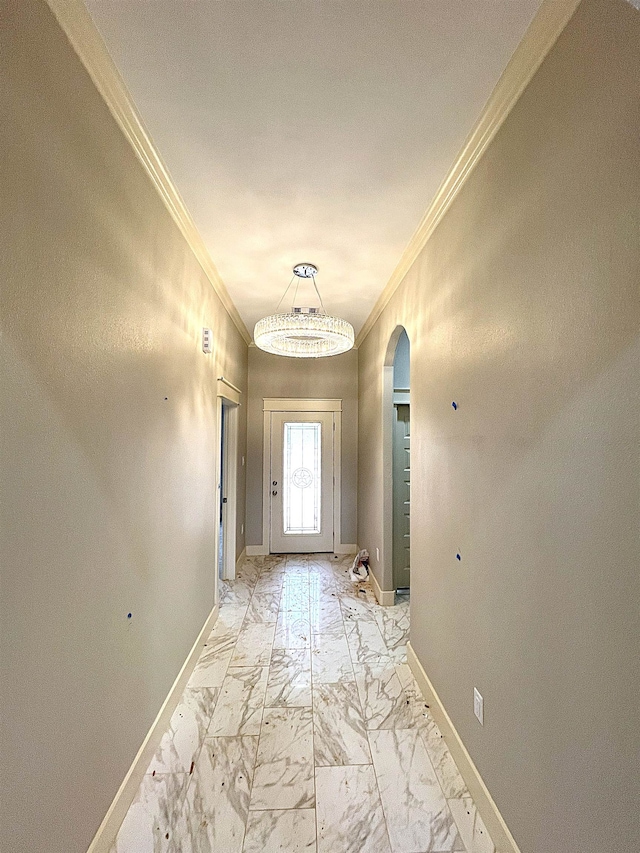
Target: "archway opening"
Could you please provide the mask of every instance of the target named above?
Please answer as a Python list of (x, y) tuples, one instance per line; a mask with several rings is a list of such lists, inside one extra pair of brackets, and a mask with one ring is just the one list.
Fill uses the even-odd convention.
[(397, 592), (408, 594), (410, 585), (410, 340), (404, 327), (398, 325), (390, 339), (385, 360), (383, 384), (383, 418), (384, 519), (383, 524), (384, 544), (383, 587), (388, 603), (393, 603)]

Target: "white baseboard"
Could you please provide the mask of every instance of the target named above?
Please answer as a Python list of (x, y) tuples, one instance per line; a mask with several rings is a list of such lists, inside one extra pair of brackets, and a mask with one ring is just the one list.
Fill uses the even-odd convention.
[(147, 769), (167, 728), (172, 715), (182, 696), (183, 692), (204, 645), (218, 617), (218, 604), (209, 615), (154, 721), (86, 853), (109, 853), (113, 845), (119, 829), (138, 790)]
[(370, 580), (376, 599), (381, 606), (393, 606), (395, 603), (395, 590), (382, 590), (379, 585), (377, 580), (372, 572), (370, 572)]
[(350, 544), (339, 544), (334, 547), (334, 554), (347, 555), (353, 554), (354, 555), (359, 551), (357, 544)]
[(425, 699), (430, 706), (431, 711), (446, 741), (452, 755), (476, 805), (496, 848), (496, 853), (521, 853), (519, 848), (481, 776), (423, 667), (409, 641), (407, 645), (407, 654), (408, 664)]

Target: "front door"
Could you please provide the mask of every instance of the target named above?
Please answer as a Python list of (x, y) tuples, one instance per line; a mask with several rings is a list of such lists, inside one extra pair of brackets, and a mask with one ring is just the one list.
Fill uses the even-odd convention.
[(333, 552), (333, 490), (334, 472), (333, 468), (334, 412), (271, 412), (271, 420), (270, 541), (270, 553)]
[(410, 584), (410, 410), (409, 405), (399, 404), (394, 407), (393, 455), (393, 584), (395, 589), (409, 588)]

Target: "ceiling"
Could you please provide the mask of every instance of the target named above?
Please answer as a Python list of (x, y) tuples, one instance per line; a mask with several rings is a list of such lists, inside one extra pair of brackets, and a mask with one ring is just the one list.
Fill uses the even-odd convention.
[[(317, 281), (327, 310), (348, 319), (359, 331), (540, 4), (540, 0), (84, 0), (191, 215), (230, 294), (250, 332), (258, 318), (273, 312), (289, 281), (294, 263), (307, 260), (319, 266)], [(302, 283), (297, 304), (317, 304), (308, 283)]]

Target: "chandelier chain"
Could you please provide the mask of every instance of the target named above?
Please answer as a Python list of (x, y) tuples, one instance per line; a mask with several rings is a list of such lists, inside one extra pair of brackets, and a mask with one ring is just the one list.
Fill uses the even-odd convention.
[(313, 281), (316, 292), (321, 305), (322, 311), (325, 315), (327, 313), (321, 296), (316, 282), (315, 275), (312, 275), (311, 277)]
[(295, 274), (294, 274), (291, 279), (280, 300), (277, 306), (276, 305), (275, 313), (278, 313), (278, 310), (291, 286), (293, 282), (294, 278), (296, 278)]
[(297, 279), (296, 286), (292, 303), (291, 310), (292, 312), (296, 302), (298, 290), (300, 283), (301, 278), (296, 276)]

